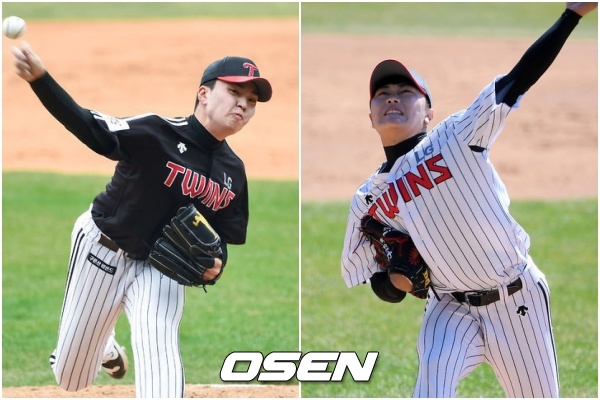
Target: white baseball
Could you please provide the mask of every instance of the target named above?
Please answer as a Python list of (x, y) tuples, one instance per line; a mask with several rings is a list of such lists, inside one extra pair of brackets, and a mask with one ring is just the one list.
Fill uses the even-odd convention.
[(25, 31), (26, 27), (26, 23), (22, 18), (15, 16), (10, 16), (5, 18), (3, 22), (3, 34), (9, 38), (14, 39), (21, 37)]

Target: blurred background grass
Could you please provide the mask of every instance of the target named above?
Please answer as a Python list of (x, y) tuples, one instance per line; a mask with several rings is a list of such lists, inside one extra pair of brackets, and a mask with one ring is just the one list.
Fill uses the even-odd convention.
[[(362, 35), (441, 36), (468, 36), (509, 38), (539, 36), (554, 22), (565, 9), (565, 2), (372, 2), (311, 2), (302, 4), (301, 25), (302, 34), (323, 33)], [(580, 21), (572, 37), (579, 38), (597, 39), (598, 25), (597, 10)]]
[(49, 20), (53, 19), (68, 20), (84, 20), (117, 19), (125, 20), (136, 19), (198, 18), (255, 18), (266, 17), (270, 18), (283, 17), (297, 17), (299, 4), (291, 2), (268, 2), (260, 3), (260, 8), (249, 2), (112, 2), (85, 2), (81, 3), (75, 2), (2, 2), (2, 8), (3, 16), (16, 15), (27, 20)]
[[(231, 351), (297, 351), (299, 334), (298, 181), (249, 181), (251, 213), (247, 243), (242, 246), (230, 246), (230, 260), (220, 284), (207, 288), (208, 294), (199, 288), (187, 289), (186, 302), (181, 329), (181, 350), (188, 383), (221, 383), (219, 373), (224, 360)], [(2, 265), (3, 303), (2, 340), (3, 386), (55, 385), (55, 381), (48, 364), (48, 358), (56, 343), (58, 326), (67, 273), (71, 230), (76, 218), (88, 208), (94, 196), (104, 188), (110, 177), (7, 172), (3, 174)], [(128, 356), (132, 358), (127, 319), (123, 313), (117, 325), (117, 340), (127, 347)], [(115, 384), (107, 374), (100, 374), (96, 384)], [(119, 384), (133, 384), (134, 373), (129, 373)]]

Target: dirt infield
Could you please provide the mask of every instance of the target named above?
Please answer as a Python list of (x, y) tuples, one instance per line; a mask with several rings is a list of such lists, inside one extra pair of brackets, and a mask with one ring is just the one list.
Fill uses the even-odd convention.
[[(299, 398), (299, 393), (298, 386), (291, 385), (186, 385), (186, 398)], [(56, 387), (34, 387), (4, 388), (1, 395), (6, 398), (135, 398), (135, 390), (133, 386), (125, 385), (108, 385), (106, 386), (97, 386), (76, 392), (68, 392)]]
[[(354, 190), (385, 158), (376, 131), (371, 128), (368, 113), (368, 81), (373, 68), (379, 61), (389, 58), (399, 59), (425, 77), (432, 92), (435, 125), (450, 114), (468, 106), (482, 89), (497, 75), (508, 72), (534, 40), (461, 39), (302, 35), (302, 110), (301, 121), (302, 143), (302, 200), (350, 199)], [(597, 197), (598, 109), (598, 41), (571, 41), (567, 42), (552, 66), (524, 98), (520, 109), (512, 112), (501, 135), (492, 148), (490, 155), (512, 198), (552, 198)]]
[[(24, 38), (41, 57), (47, 69), (80, 105), (117, 117), (153, 112), (167, 117), (186, 116), (192, 114), (196, 91), (203, 71), (210, 62), (227, 55), (242, 55), (256, 62), (263, 76), (269, 79), (273, 87), (272, 101), (258, 104), (256, 115), (242, 132), (229, 138), (228, 142), (245, 163), (250, 177), (283, 179), (298, 178), (298, 70), (298, 21), (293, 19), (275, 20), (203, 20), (100, 22), (29, 23)], [(10, 47), (19, 42), (3, 38), (3, 169), (48, 170), (63, 172), (88, 172), (113, 173), (114, 163), (87, 150), (74, 136), (69, 134), (41, 105), (26, 83), (14, 74)], [(214, 39), (215, 32), (219, 33), (219, 40)]]

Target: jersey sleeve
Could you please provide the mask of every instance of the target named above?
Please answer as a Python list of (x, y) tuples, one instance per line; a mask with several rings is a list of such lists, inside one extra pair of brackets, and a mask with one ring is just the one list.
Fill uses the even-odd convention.
[(47, 71), (43, 76), (30, 83), (31, 88), (47, 110), (51, 113), (53, 117), (90, 149), (101, 155), (105, 155), (113, 151), (116, 145), (116, 138), (96, 123), (93, 116), (88, 109), (84, 108), (77, 104), (74, 100), (53, 78)]
[(470, 147), (477, 151), (481, 151), (485, 149), (489, 149), (497, 138), (504, 126), (506, 118), (512, 109), (517, 109), (523, 96), (519, 97), (514, 105), (510, 106), (504, 103), (497, 104), (496, 99), (495, 82), (502, 77), (500, 76), (482, 90), (477, 98), (467, 109), (452, 116), (453, 122), (455, 125), (454, 133), (459, 137)]
[(122, 140), (125, 134), (131, 139), (139, 130), (137, 128), (147, 124), (146, 120), (150, 119), (151, 115), (142, 115), (134, 117), (121, 118), (108, 115), (95, 110), (89, 110), (96, 123), (97, 127), (96, 129), (101, 131), (106, 135), (114, 137), (115, 145), (111, 150), (103, 155), (112, 160), (130, 160), (133, 148), (127, 149)]
[(341, 263), (341, 272), (346, 284), (348, 288), (366, 283), (372, 276), (376, 272), (380, 269), (374, 258), (374, 250), (365, 236), (360, 229), (360, 221), (364, 214), (360, 211), (361, 205), (355, 196), (352, 202), (350, 209), (343, 247)]
[(470, 147), (477, 151), (490, 148), (502, 129), (506, 118), (511, 109), (517, 108), (523, 96), (530, 87), (535, 84), (555, 60), (567, 39), (577, 25), (581, 17), (577, 13), (567, 9), (554, 24), (535, 42), (528, 49), (512, 70), (507, 74), (496, 78), (493, 83), (484, 89), (473, 104), (459, 118), (457, 134), (462, 135)]
[(555, 24), (548, 29), (540, 38), (531, 45), (518, 62), (508, 74), (496, 82), (496, 101), (512, 105), (520, 95), (524, 94), (528, 89), (538, 81), (555, 60), (568, 38), (577, 25), (581, 17), (574, 11), (567, 9), (562, 14)]
[(53, 116), (59, 122), (91, 150), (114, 161), (130, 159), (130, 153), (134, 152), (136, 148), (125, 149), (122, 142), (123, 134), (131, 137), (150, 119), (149, 114), (125, 118), (118, 118), (93, 110), (82, 107), (57, 83), (49, 73), (45, 73), (44, 75), (30, 84), (32, 89), (45, 107)]

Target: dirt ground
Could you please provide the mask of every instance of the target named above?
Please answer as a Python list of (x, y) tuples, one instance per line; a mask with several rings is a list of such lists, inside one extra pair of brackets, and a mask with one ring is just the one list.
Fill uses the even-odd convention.
[[(435, 125), (451, 114), (468, 106), (482, 89), (497, 75), (508, 72), (534, 40), (520, 40), (369, 37), (302, 35), (302, 112), (301, 116), (302, 156), (302, 200), (350, 199), (354, 191), (385, 159), (378, 135), (371, 127), (368, 115), (368, 84), (371, 73), (377, 63), (388, 58), (398, 59), (424, 76), (432, 93)], [(511, 113), (502, 133), (490, 152), (491, 159), (506, 185), (511, 198), (554, 198), (597, 197), (598, 113), (598, 41), (572, 41), (566, 43), (553, 65), (524, 98), (519, 109)]]
[[(362, 37), (307, 35), (302, 38), (302, 97), (300, 125), (298, 97), (298, 21), (264, 21), (255, 22), (233, 21), (164, 21), (142, 22), (30, 23), (25, 39), (42, 58), (47, 68), (80, 105), (119, 117), (152, 111), (165, 116), (183, 116), (191, 114), (195, 92), (203, 69), (212, 60), (230, 54), (245, 55), (254, 60), (275, 89), (272, 101), (259, 105), (256, 116), (243, 131), (227, 140), (244, 161), (250, 178), (298, 179), (300, 171), (302, 200), (350, 199), (354, 189), (382, 161), (383, 153), (375, 131), (371, 129), (368, 117), (368, 80), (374, 65), (386, 58), (398, 58), (425, 76), (433, 93), (435, 122), (466, 106), (493, 77), (510, 69), (530, 44), (530, 40), (495, 40), (420, 38)], [(504, 180), (512, 198), (552, 198), (597, 197), (598, 63), (597, 41), (569, 41), (547, 74), (527, 94), (520, 109), (512, 114), (491, 153), (492, 160)], [(3, 37), (3, 153), (3, 170), (46, 170), (70, 173), (112, 173), (115, 164), (89, 151), (48, 114), (31, 91), (13, 72), (9, 47), (16, 43)], [(298, 387), (289, 385), (248, 387), (188, 385), (187, 397), (298, 397)], [(3, 388), (3, 397), (66, 397), (70, 394), (57, 388), (28, 387), (24, 388)], [(76, 397), (132, 397), (135, 389), (125, 385), (91, 387)], [(210, 40), (217, 30), (224, 41)]]
[[(203, 70), (210, 62), (228, 55), (240, 55), (252, 59), (258, 66), (262, 76), (269, 80), (273, 88), (272, 101), (258, 104), (255, 116), (240, 133), (229, 138), (228, 142), (245, 163), (249, 176), (259, 178), (298, 179), (298, 128), (299, 124), (298, 97), (298, 21), (293, 19), (277, 20), (203, 20), (100, 22), (29, 23), (23, 40), (2, 39), (3, 47), (3, 169), (46, 170), (85, 173), (89, 172), (112, 173), (115, 163), (88, 150), (44, 109), (26, 83), (16, 76), (12, 63), (11, 47), (24, 41), (30, 44), (53, 76), (80, 105), (117, 117), (122, 117), (152, 112), (168, 117), (187, 116), (192, 113), (197, 89)], [(215, 32), (220, 36), (216, 41)]]
[[(186, 385), (186, 398), (299, 398), (299, 391), (298, 386), (292, 385)], [(120, 398), (135, 398), (135, 387), (127, 385), (107, 385), (105, 386), (94, 386), (78, 392), (67, 392), (57, 387), (33, 387), (3, 388), (1, 397), (8, 398)]]

